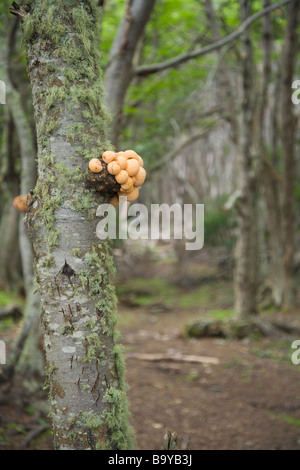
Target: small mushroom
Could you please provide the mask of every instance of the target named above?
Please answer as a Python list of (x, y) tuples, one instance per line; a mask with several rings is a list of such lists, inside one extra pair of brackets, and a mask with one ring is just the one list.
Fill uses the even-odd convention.
[(138, 155), (138, 159), (140, 166), (141, 167), (145, 166), (144, 165), (143, 159)]
[(13, 206), (17, 208), (19, 211), (23, 212), (27, 212), (28, 210), (27, 199), (27, 195), (20, 195), (16, 197), (15, 197), (13, 201)]
[(106, 151), (102, 154), (102, 158), (104, 162), (108, 164), (112, 162), (115, 158), (116, 157), (116, 153), (112, 151)]
[(129, 177), (127, 172), (125, 170), (121, 170), (115, 177), (116, 181), (120, 184), (122, 185), (122, 184), (126, 183)]
[(130, 202), (132, 202), (136, 200), (139, 196), (139, 192), (138, 188), (135, 187), (132, 191), (129, 191), (131, 192), (127, 194), (127, 200)]
[[(116, 161), (119, 165), (121, 169), (121, 170), (125, 170), (125, 169), (127, 165), (127, 161), (126, 157), (123, 156), (125, 155), (120, 155), (118, 154), (117, 153), (116, 160)], [(120, 154), (122, 153), (123, 154), (123, 152), (120, 152)]]
[(129, 176), (135, 176), (138, 172), (140, 168), (139, 163), (136, 159), (131, 158), (127, 160), (127, 163), (126, 170)]
[(119, 190), (125, 193), (130, 191), (133, 187), (133, 178), (129, 177), (128, 177), (127, 181), (125, 183), (121, 184), (121, 190)]
[(89, 169), (94, 173), (100, 173), (102, 170), (102, 165), (100, 160), (96, 158), (94, 158), (90, 160), (89, 165)]
[(112, 175), (117, 175), (121, 170), (121, 169), (118, 163), (114, 161), (110, 162), (107, 167), (108, 172)]
[(128, 159), (134, 159), (138, 161), (139, 160), (139, 156), (138, 155), (135, 151), (131, 150), (127, 150), (124, 152), (124, 156)]
[(133, 178), (132, 176), (133, 181), (133, 185), (137, 187), (142, 186), (144, 182), (146, 177), (146, 172), (144, 168), (142, 167), (140, 167), (138, 172)]

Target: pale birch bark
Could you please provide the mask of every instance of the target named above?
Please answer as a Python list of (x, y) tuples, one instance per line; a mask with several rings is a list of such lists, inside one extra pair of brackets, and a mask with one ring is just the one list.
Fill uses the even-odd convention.
[(126, 449), (132, 445), (132, 436), (128, 420), (128, 409), (124, 381), (124, 367), (120, 346), (115, 344), (116, 298), (112, 279), (114, 268), (108, 242), (99, 243), (95, 233), (97, 221), (95, 215), (98, 204), (109, 200), (109, 191), (101, 194), (86, 188), (88, 159), (101, 155), (109, 146), (107, 139), (107, 116), (104, 108), (99, 61), (99, 11), (98, 2), (91, 0), (80, 3), (71, 3), (67, 0), (55, 1), (25, 1), (25, 11), (16, 6), (13, 13), (22, 18), (33, 97), (38, 146), (38, 180), (30, 206), (28, 220), (34, 251), (36, 272), (41, 298), (42, 316), (54, 435), (55, 449)]

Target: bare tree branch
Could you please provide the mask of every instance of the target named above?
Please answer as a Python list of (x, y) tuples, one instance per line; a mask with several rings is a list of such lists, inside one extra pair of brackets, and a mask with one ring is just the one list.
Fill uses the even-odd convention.
[(176, 157), (179, 153), (189, 145), (190, 145), (196, 141), (200, 140), (200, 139), (208, 134), (217, 126), (217, 122), (212, 125), (201, 131), (188, 137), (187, 138), (186, 140), (168, 154), (167, 153), (166, 157), (160, 160), (153, 165), (150, 169), (151, 172), (158, 170)]
[(136, 76), (144, 76), (159, 72), (179, 65), (193, 59), (215, 51), (235, 40), (248, 29), (249, 26), (258, 19), (268, 13), (287, 4), (291, 0), (283, 0), (283, 1), (273, 4), (254, 14), (249, 17), (242, 23), (238, 29), (227, 36), (226, 37), (216, 41), (209, 45), (191, 52), (179, 55), (162, 63), (141, 66), (136, 68), (134, 72)]

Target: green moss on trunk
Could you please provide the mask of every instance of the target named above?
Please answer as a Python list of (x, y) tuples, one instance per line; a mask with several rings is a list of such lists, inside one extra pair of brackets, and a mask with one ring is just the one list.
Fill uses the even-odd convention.
[[(125, 367), (121, 347), (115, 344), (116, 336), (117, 302), (113, 278), (115, 271), (109, 243), (98, 243), (95, 239), (95, 215), (98, 204), (107, 201), (109, 195), (86, 189), (87, 160), (98, 156), (107, 148), (112, 148), (107, 139), (107, 128), (111, 118), (103, 103), (99, 43), (100, 9), (96, 0), (81, 2), (70, 0), (27, 0), (23, 6), (27, 12), (23, 27), (28, 56), (28, 66), (32, 85), (38, 141), (38, 179), (28, 217), (35, 252), (37, 276), (41, 292), (46, 351), (48, 367), (55, 441), (55, 447), (63, 449), (127, 449), (133, 446), (133, 433), (128, 421), (129, 416), (124, 375)], [(64, 263), (71, 263), (71, 274), (63, 270)]]

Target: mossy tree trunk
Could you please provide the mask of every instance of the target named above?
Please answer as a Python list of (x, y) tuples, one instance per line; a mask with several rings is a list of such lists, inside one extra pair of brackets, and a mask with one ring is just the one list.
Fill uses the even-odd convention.
[(28, 215), (28, 225), (33, 243), (36, 274), (40, 290), (43, 325), (55, 449), (128, 449), (132, 444), (132, 433), (128, 421), (128, 408), (124, 380), (124, 365), (120, 346), (115, 343), (116, 299), (113, 283), (114, 266), (108, 243), (99, 243), (96, 237), (96, 208), (102, 202), (107, 202), (109, 195), (86, 189), (88, 160), (101, 154), (109, 145), (107, 138), (107, 113), (103, 106), (98, 34), (100, 9), (97, 1), (73, 2), (66, 0), (27, 0), (22, 10), (17, 8), (14, 13), (22, 18), (33, 97), (38, 147), (38, 178)]

